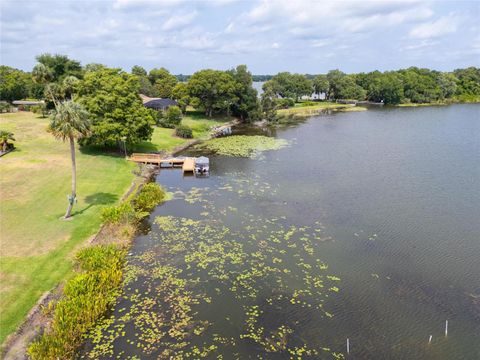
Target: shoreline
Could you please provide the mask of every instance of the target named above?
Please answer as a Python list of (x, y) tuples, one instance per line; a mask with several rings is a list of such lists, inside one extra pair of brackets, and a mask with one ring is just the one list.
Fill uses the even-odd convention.
[[(52, 289), (44, 293), (30, 310), (26, 317), (16, 330), (5, 339), (0, 352), (1, 358), (8, 360), (24, 360), (28, 359), (26, 351), (29, 345), (47, 329), (53, 317), (53, 311), (48, 316), (43, 313), (42, 309), (47, 307), (50, 302), (60, 299), (63, 295), (63, 289), (66, 279), (58, 284)], [(139, 192), (144, 185), (152, 181), (158, 172), (159, 168), (142, 165), (140, 164), (140, 173), (137, 173), (134, 179), (119, 201), (121, 203), (134, 194)], [(106, 224), (102, 224), (96, 233), (89, 238), (82, 244), (79, 245), (78, 249), (88, 246), (103, 245), (113, 243), (122, 246), (121, 240), (109, 241)], [(193, 139), (167, 153), (167, 155), (174, 156), (190, 147), (202, 142), (213, 138), (213, 132), (210, 132), (208, 136), (204, 139)], [(224, 124), (236, 127), (240, 122), (237, 118)], [(127, 249), (131, 247), (131, 244), (137, 234), (136, 231), (128, 240)]]
[[(23, 322), (19, 326), (16, 331), (8, 336), (3, 344), (0, 354), (1, 358), (7, 360), (24, 360), (28, 359), (27, 350), (28, 346), (37, 338), (44, 333), (49, 326), (53, 318), (53, 311), (46, 315), (43, 310), (52, 301), (57, 301), (63, 297), (63, 290), (64, 286), (68, 280), (64, 280), (58, 284), (52, 289), (44, 293), (30, 310)], [(121, 203), (134, 193), (139, 191), (144, 185), (151, 181), (157, 170), (146, 166), (142, 166), (140, 174), (136, 174), (134, 179), (119, 201)], [(77, 252), (81, 249), (90, 246), (110, 244), (116, 244), (122, 247), (122, 242), (118, 240), (108, 241), (109, 234), (105, 234), (106, 224), (102, 224), (98, 231), (78, 246)], [(127, 247), (131, 246), (131, 242), (135, 238), (136, 232), (129, 240)]]

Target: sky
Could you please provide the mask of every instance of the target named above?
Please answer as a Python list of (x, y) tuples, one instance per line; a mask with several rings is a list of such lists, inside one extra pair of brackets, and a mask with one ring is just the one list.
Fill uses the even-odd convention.
[(35, 65), (35, 56), (45, 52), (63, 54), (84, 64), (99, 63), (129, 71), (133, 65), (140, 65), (149, 70), (155, 67), (164, 67), (176, 74), (189, 74), (204, 68), (229, 69), (239, 64), (246, 64), (254, 74), (274, 74), (281, 71), (316, 74), (337, 68), (349, 73), (392, 70), (414, 66), (446, 71), (469, 66), (480, 66), (480, 1), (359, 1), (265, 0), (252, 1), (228, 0), (105, 0), (21, 1), (0, 0), (0, 63), (28, 71)]

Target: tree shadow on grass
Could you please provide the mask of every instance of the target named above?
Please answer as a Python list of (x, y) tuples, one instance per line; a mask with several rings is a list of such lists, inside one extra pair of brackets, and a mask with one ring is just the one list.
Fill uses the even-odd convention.
[(114, 147), (108, 147), (96, 146), (93, 145), (89, 146), (80, 146), (79, 149), (82, 154), (93, 156), (109, 156), (118, 158), (125, 157), (125, 155), (124, 151), (118, 148)]
[(78, 215), (83, 213), (93, 206), (105, 205), (109, 205), (114, 203), (118, 200), (118, 196), (114, 194), (110, 193), (98, 192), (93, 194), (86, 196), (84, 200), (88, 205), (82, 209), (74, 212), (72, 215)]

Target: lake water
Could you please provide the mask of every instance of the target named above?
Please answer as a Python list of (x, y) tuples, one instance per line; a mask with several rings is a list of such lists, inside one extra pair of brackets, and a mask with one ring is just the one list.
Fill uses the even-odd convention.
[[(135, 239), (129, 261), (125, 293), (115, 308), (112, 318), (106, 321), (93, 337), (100, 345), (89, 344), (90, 356), (95, 358), (134, 357), (149, 359), (173, 356), (237, 359), (286, 359), (302, 353), (303, 358), (392, 359), (480, 359), (480, 105), (471, 105), (415, 108), (373, 108), (366, 112), (343, 113), (311, 118), (301, 124), (265, 133), (289, 141), (290, 147), (265, 153), (257, 159), (234, 158), (210, 155), (211, 173), (209, 178), (182, 177), (181, 170), (162, 170), (156, 181), (173, 193), (173, 199), (158, 207), (152, 215), (150, 233)], [(244, 133), (262, 133), (262, 130), (240, 129)], [(449, 320), (448, 337), (444, 336), (445, 320)], [(346, 350), (346, 338), (350, 342), (350, 355)]]

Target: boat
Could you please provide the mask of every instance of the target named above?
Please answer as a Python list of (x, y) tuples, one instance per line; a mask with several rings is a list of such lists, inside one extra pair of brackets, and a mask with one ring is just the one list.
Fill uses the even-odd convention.
[(209, 173), (209, 158), (202, 156), (195, 159), (195, 174), (200, 175)]

